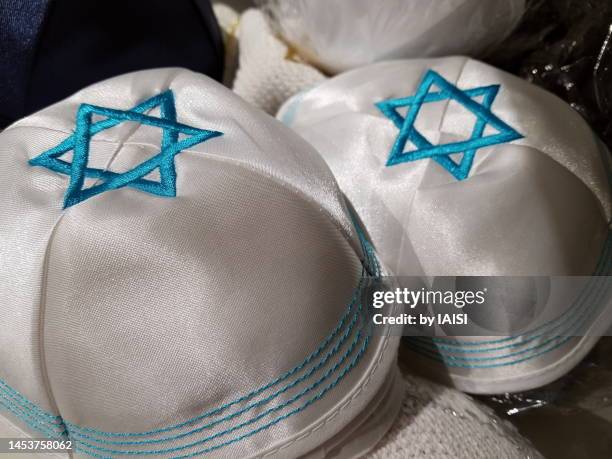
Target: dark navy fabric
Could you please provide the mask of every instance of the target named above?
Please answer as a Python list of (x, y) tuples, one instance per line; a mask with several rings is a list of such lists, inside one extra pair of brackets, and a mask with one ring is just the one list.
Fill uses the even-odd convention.
[(25, 106), (31, 65), (35, 55), (35, 49), (50, 0), (0, 0), (0, 128), (27, 110)]
[(208, 0), (0, 0), (0, 127), (59, 100), (92, 83), (127, 72), (150, 68), (174, 66), (189, 68), (221, 81), (223, 69), (223, 50), (221, 33)]

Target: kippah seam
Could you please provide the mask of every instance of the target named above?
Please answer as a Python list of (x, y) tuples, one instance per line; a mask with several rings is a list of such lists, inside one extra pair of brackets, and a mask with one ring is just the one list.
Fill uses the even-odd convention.
[[(328, 218), (333, 221), (337, 229), (344, 237), (351, 248), (352, 248), (358, 259), (362, 259), (354, 237), (346, 230), (338, 219), (331, 213), (324, 208), (318, 207), (317, 201), (289, 182), (255, 167), (247, 162), (217, 155), (209, 154), (202, 156), (202, 152), (191, 149), (183, 149), (182, 154), (189, 153), (196, 154), (201, 157), (214, 159), (221, 162), (227, 162), (242, 167), (289, 189), (296, 195), (300, 197), (314, 207), (325, 213)], [(73, 135), (74, 133), (51, 128), (26, 125), (17, 125), (4, 131), (20, 128), (43, 129), (50, 131), (69, 135)], [(121, 141), (104, 140), (100, 140), (93, 138), (93, 142), (118, 143)], [(132, 143), (135, 145), (150, 146), (155, 147), (154, 144), (142, 143)], [(340, 198), (339, 202), (346, 211), (344, 202)], [(341, 192), (338, 196), (342, 197)], [(334, 183), (337, 185), (334, 178)]]

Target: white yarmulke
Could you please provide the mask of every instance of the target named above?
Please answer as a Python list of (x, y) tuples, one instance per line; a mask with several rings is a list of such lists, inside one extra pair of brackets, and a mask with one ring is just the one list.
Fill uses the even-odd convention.
[(334, 73), (387, 59), (436, 56), (459, 54), (480, 55), (506, 37), (515, 27), (522, 15), (525, 7), (524, 0), (330, 0), (272, 0), (264, 3), (272, 13), (283, 36), (309, 60)]
[[(514, 76), (465, 57), (384, 62), (341, 75), (291, 98), (277, 115), (320, 151), (364, 222), (386, 266), (398, 276), (546, 276), (607, 275), (610, 271), (609, 242), (611, 202), (607, 171), (609, 153), (581, 117), (559, 98)], [(480, 315), (490, 322), (499, 314), (505, 322), (500, 338), (412, 340), (416, 353), (412, 361), (436, 376), (449, 372), (456, 385), (466, 391), (495, 393), (533, 388), (557, 378), (577, 363), (612, 322), (606, 282), (592, 279), (597, 284), (574, 303), (568, 301), (563, 310), (547, 309), (546, 326), (535, 331), (524, 324), (535, 315), (530, 298), (539, 291), (538, 285), (520, 284), (515, 300)], [(575, 338), (577, 317), (583, 317), (587, 336)], [(598, 303), (602, 312), (587, 306)], [(468, 280), (477, 285), (478, 277)]]
[(398, 339), (370, 331), (360, 293), (370, 274), (379, 275), (369, 246), (355, 226), (329, 169), (312, 148), (291, 131), (208, 78), (185, 70), (162, 69), (124, 75), (89, 87), (63, 101), (14, 124), (0, 134), (0, 304), (0, 413), (20, 428), (26, 426), (35, 434), (71, 438), (79, 456), (108, 457), (248, 457), (257, 456), (296, 457), (314, 451), (349, 426), (382, 392), (394, 366)]

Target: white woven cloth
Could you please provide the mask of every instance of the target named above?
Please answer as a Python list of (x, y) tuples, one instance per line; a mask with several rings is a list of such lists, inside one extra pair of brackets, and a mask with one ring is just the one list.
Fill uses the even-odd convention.
[(263, 13), (259, 10), (251, 9), (242, 14), (238, 28), (239, 66), (233, 85), (233, 90), (247, 101), (270, 114), (274, 114), (283, 102), (296, 93), (325, 79), (324, 75), (313, 67), (297, 60), (297, 55), (274, 34)]
[(490, 408), (460, 392), (411, 375), (403, 370), (405, 393), (400, 413), (391, 429), (379, 444), (366, 458), (371, 459), (491, 459), (543, 458), (541, 454), (524, 438), (510, 422), (500, 419)]
[(225, 52), (225, 56), (223, 78), (223, 84), (230, 88), (235, 77), (238, 63), (238, 45), (236, 35), (240, 19), (240, 14), (230, 6), (224, 3), (214, 3), (213, 10), (222, 33)]

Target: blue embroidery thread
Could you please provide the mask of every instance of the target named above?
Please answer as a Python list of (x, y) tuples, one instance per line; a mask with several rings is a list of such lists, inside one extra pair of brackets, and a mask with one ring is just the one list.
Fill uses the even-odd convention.
[[(53, 171), (70, 176), (70, 181), (64, 197), (64, 208), (72, 206), (103, 192), (128, 186), (149, 193), (166, 197), (176, 197), (176, 174), (174, 157), (183, 150), (223, 134), (218, 131), (204, 130), (185, 125), (177, 122), (173, 91), (168, 90), (147, 100), (129, 110), (119, 110), (87, 104), (81, 104), (77, 112), (75, 133), (56, 146), (46, 151), (29, 161), (30, 165), (44, 167)], [(116, 173), (109, 170), (87, 167), (89, 156), (91, 138), (96, 134), (126, 121), (130, 121), (161, 128), (163, 132), (161, 149), (156, 155), (124, 173)], [(143, 178), (144, 177), (159, 167), (160, 182)], [(104, 181), (89, 188), (83, 188), (86, 177)], [(161, 116), (157, 118), (144, 114), (148, 111), (159, 106)], [(71, 164), (59, 158), (70, 151), (74, 151)], [(94, 114), (105, 116), (104, 120), (93, 123), (92, 118)], [(183, 140), (179, 140), (179, 134), (188, 135)]]
[[(0, 404), (33, 428), (42, 432), (52, 438), (69, 435), (67, 431), (57, 432), (62, 426), (61, 418), (45, 412), (25, 399), (0, 380)], [(350, 369), (356, 365), (367, 344), (365, 343), (353, 360), (342, 371), (338, 377), (316, 395), (299, 406), (259, 427), (201, 450), (176, 457), (192, 457), (202, 455), (237, 442), (263, 431), (303, 410), (323, 397), (325, 393), (335, 386)], [(508, 362), (499, 362), (487, 364), (470, 365), (446, 361), (448, 365), (474, 368), (488, 368), (518, 364), (552, 351), (567, 343), (569, 337), (549, 347), (549, 341), (531, 348), (536, 353)], [(108, 457), (94, 451), (105, 451), (96, 446), (92, 450), (88, 449), (89, 444), (75, 438), (76, 450), (91, 456), (103, 458)], [(609, 268), (612, 267), (612, 260), (605, 255), (610, 244), (606, 244), (599, 265), (606, 264), (607, 268), (603, 267), (603, 271), (596, 271), (600, 273), (609, 272)], [(213, 435), (215, 439), (219, 438), (253, 423), (253, 420), (248, 420), (242, 425), (234, 426), (227, 430)], [(152, 451), (136, 450), (128, 453), (130, 455), (144, 455), (156, 453)], [(11, 398), (22, 399), (15, 403), (2, 394), (3, 390), (7, 392)], [(310, 388), (320, 387), (322, 380), (312, 384)], [(206, 443), (212, 440), (210, 436), (198, 442)], [(595, 287), (594, 291), (601, 296), (601, 288)], [(341, 358), (334, 367), (337, 368), (345, 358)], [(297, 401), (299, 393), (289, 401)], [(277, 406), (270, 413), (280, 411)], [(547, 348), (538, 351), (542, 346)], [(579, 318), (581, 322), (585, 319)]]
[[(220, 444), (212, 446), (203, 450), (177, 457), (192, 457), (209, 452), (236, 442), (255, 434), (262, 430), (266, 429), (288, 417), (302, 410), (322, 395), (321, 393), (314, 399), (308, 400), (305, 404), (286, 414), (254, 430), (228, 440)], [(565, 344), (569, 338), (568, 338), (556, 344), (552, 347), (538, 352), (532, 355), (510, 362), (499, 363), (484, 365), (469, 365), (470, 367), (485, 368), (510, 365), (519, 363), (549, 352)], [(98, 457), (107, 457), (86, 449), (87, 446), (94, 446), (83, 442), (82, 446), (77, 438), (77, 449), (91, 456)], [(137, 454), (137, 455), (154, 453), (151, 451), (144, 451), (134, 451), (126, 454)], [(220, 432), (213, 437), (217, 438), (229, 432)], [(461, 364), (454, 364), (447, 362), (451, 366), (469, 366)], [(534, 350), (546, 345), (548, 342), (541, 345), (533, 347)], [(93, 450), (104, 450), (96, 446)], [(325, 391), (329, 390), (329, 386), (323, 390)], [(352, 367), (356, 362), (351, 362)], [(334, 386), (337, 380), (332, 383)]]
[[(156, 454), (160, 451), (178, 452), (206, 443), (242, 429), (262, 420), (266, 417), (289, 407), (322, 386), (320, 391), (301, 405), (261, 426), (202, 450), (176, 457), (190, 457), (202, 455), (242, 440), (258, 433), (302, 411), (320, 399), (337, 385), (359, 362), (366, 351), (371, 338), (371, 325), (366, 318), (367, 314), (362, 311), (361, 295), (370, 274), (365, 262), (371, 263), (375, 277), (380, 275), (379, 265), (371, 248), (362, 246), (368, 241), (360, 229), (357, 229), (364, 253), (368, 254), (368, 260), (364, 261), (360, 281), (347, 308), (336, 327), (323, 343), (298, 366), (266, 385), (228, 404), (178, 425), (149, 432), (137, 433), (108, 434), (115, 436), (139, 436), (171, 430), (189, 425), (196, 421), (219, 413), (234, 404), (251, 398), (287, 378), (310, 362), (331, 344), (331, 340), (335, 337), (339, 339), (320, 361), (294, 381), (263, 399), (254, 402), (223, 418), (212, 421), (195, 429), (165, 438), (130, 441), (111, 441), (83, 434), (83, 430), (106, 434), (103, 432), (77, 426), (63, 421), (61, 417), (46, 412), (26, 399), (0, 379), (0, 404), (33, 428), (42, 432), (51, 438), (55, 429), (65, 429), (59, 434), (66, 435), (76, 443), (75, 449), (93, 457), (107, 458), (109, 452), (130, 455), (143, 455)], [(316, 380), (280, 404), (258, 413), (255, 417), (189, 444), (161, 450), (145, 450), (119, 451), (101, 447), (83, 440), (87, 439), (99, 444), (126, 445), (140, 445), (164, 443), (168, 441), (186, 437), (217, 425), (247, 412), (256, 407), (264, 408), (270, 401), (286, 391), (312, 379)], [(342, 348), (346, 348), (334, 364), (323, 372), (322, 366)], [(324, 383), (334, 375), (338, 376), (323, 388)], [(312, 378), (315, 372), (322, 372), (318, 379)], [(353, 316), (351, 322), (346, 323), (351, 311)], [(346, 342), (351, 334), (351, 342)], [(336, 336), (343, 330), (342, 335)]]
[[(404, 98), (390, 99), (377, 103), (376, 107), (395, 124), (399, 131), (386, 165), (391, 166), (406, 162), (429, 158), (434, 159), (458, 180), (465, 180), (469, 175), (477, 149), (508, 142), (524, 137), (491, 112), (491, 106), (498, 93), (500, 85), (493, 85), (465, 90), (459, 89), (433, 70), (428, 70), (420, 84), (414, 96)], [(455, 100), (475, 115), (478, 119), (468, 140), (434, 146), (417, 130), (414, 124), (423, 104), (445, 100), (446, 99)], [(484, 136), (484, 131), (488, 124), (499, 132)], [(462, 160), (458, 163), (449, 155), (463, 153)], [(398, 108), (408, 107), (407, 117), (401, 117)], [(418, 148), (412, 151), (405, 151), (408, 141)], [(429, 92), (434, 85), (441, 89), (437, 92)], [(482, 104), (475, 101), (476, 97), (483, 97)]]
[[(72, 434), (86, 432), (108, 437), (133, 437), (154, 435), (182, 428), (195, 423), (203, 419), (217, 415), (234, 405), (251, 399), (292, 376), (303, 369), (321, 355), (324, 350), (329, 347), (333, 340), (339, 337), (342, 344), (355, 325), (356, 316), (354, 315), (347, 329), (347, 321), (356, 304), (361, 309), (361, 297), (366, 285), (366, 275), (378, 277), (381, 275), (379, 264), (369, 242), (360, 228), (355, 221), (356, 228), (363, 251), (368, 254), (372, 259), (364, 261), (359, 283), (354, 291), (351, 300), (335, 328), (314, 351), (299, 364), (267, 384), (223, 405), (181, 423), (159, 429), (142, 432), (106, 432), (90, 428), (77, 426), (64, 420), (60, 417), (49, 415), (28, 401), (24, 400), (29, 409), (38, 412), (41, 416), (49, 418), (54, 423), (65, 424)], [(324, 358), (324, 362), (336, 353), (340, 344), (336, 343), (331, 351)], [(11, 391), (9, 387), (0, 378), (0, 393), (3, 389)], [(367, 263), (373, 263), (373, 275), (368, 268)], [(13, 391), (13, 395), (23, 399), (19, 394)], [(81, 436), (89, 438), (86, 434)], [(317, 368), (322, 364), (318, 363)]]

